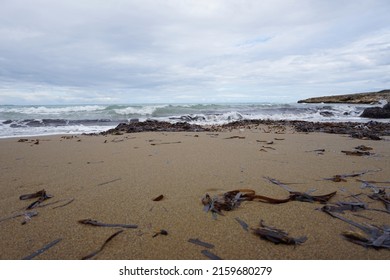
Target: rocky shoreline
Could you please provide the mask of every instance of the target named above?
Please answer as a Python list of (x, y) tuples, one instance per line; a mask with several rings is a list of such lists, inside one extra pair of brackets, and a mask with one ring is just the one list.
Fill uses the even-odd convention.
[(317, 97), (310, 98), (298, 101), (298, 103), (339, 103), (362, 104), (380, 104), (381, 100), (386, 100), (390, 103), (390, 89), (386, 89), (376, 92), (371, 92), (351, 94), (341, 95), (337, 95)]
[(244, 129), (258, 126), (262, 126), (274, 129), (277, 128), (283, 132), (288, 126), (298, 132), (319, 132), (337, 134), (346, 134), (353, 138), (373, 140), (382, 140), (384, 136), (390, 136), (390, 123), (384, 123), (372, 121), (365, 123), (343, 122), (336, 123), (332, 122), (318, 122), (296, 121), (254, 120), (243, 120), (230, 123), (223, 125), (203, 126), (192, 124), (185, 122), (172, 123), (166, 122), (161, 122), (153, 120), (146, 120), (148, 121), (141, 122), (135, 121), (127, 123), (120, 123), (117, 127), (101, 133), (99, 135), (121, 135), (125, 133), (152, 132), (217, 132), (235, 129)]

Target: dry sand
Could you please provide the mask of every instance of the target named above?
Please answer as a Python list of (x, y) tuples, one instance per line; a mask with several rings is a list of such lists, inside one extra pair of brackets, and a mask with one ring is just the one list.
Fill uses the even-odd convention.
[[(388, 140), (376, 141), (353, 139), (348, 136), (316, 133), (304, 134), (291, 131), (272, 130), (267, 133), (259, 126), (250, 129), (226, 131), (217, 133), (165, 133), (155, 132), (110, 136), (40, 137), (37, 145), (34, 137), (25, 142), (18, 142), (19, 138), (0, 139), (0, 220), (18, 213), (23, 213), (26, 206), (35, 200), (19, 200), (19, 196), (44, 189), (54, 197), (41, 203), (60, 202), (33, 209), (40, 214), (22, 226), (23, 216), (0, 221), (0, 259), (21, 259), (60, 237), (61, 241), (34, 259), (79, 259), (100, 248), (106, 239), (119, 229), (96, 227), (77, 223), (82, 219), (93, 219), (107, 223), (136, 224), (138, 229), (127, 229), (109, 242), (94, 259), (207, 259), (201, 252), (205, 248), (189, 243), (187, 239), (196, 238), (216, 246), (208, 250), (225, 259), (390, 259), (390, 250), (366, 248), (347, 241), (339, 234), (353, 227), (318, 210), (323, 205), (295, 201), (277, 205), (257, 202), (243, 202), (240, 207), (214, 219), (211, 214), (203, 211), (202, 196), (208, 193), (212, 196), (235, 189), (250, 188), (259, 194), (283, 199), (289, 195), (284, 189), (265, 180), (265, 175), (289, 184), (290, 188), (303, 193), (315, 188), (314, 196), (337, 191), (331, 202), (350, 200), (350, 193), (372, 193), (367, 189), (362, 190), (355, 178), (347, 178), (347, 182), (334, 182), (322, 179), (333, 175), (375, 170), (356, 178), (389, 182), (390, 152)], [(307, 241), (299, 246), (276, 245), (242, 229), (235, 219), (237, 216), (252, 227), (257, 227), (261, 218), (267, 225), (286, 230), (292, 237), (307, 236)], [(348, 211), (342, 215), (357, 222), (381, 225), (390, 223), (389, 214), (365, 210), (357, 213), (365, 217), (359, 217)], [(371, 156), (348, 156), (341, 152), (363, 144), (373, 148)], [(361, 194), (361, 199), (369, 203), (369, 207), (384, 209), (384, 205)], [(161, 229), (167, 230), (168, 235), (152, 236)], [(151, 201), (159, 195), (165, 195), (161, 201)], [(325, 149), (324, 154), (318, 154), (315, 149)], [(70, 204), (56, 208), (70, 200), (75, 199)], [(269, 144), (257, 141), (274, 141)], [(232, 136), (246, 137), (225, 139)]]

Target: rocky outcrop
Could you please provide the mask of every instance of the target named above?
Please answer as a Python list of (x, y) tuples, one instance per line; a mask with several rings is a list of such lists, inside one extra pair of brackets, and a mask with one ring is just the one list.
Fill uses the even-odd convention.
[(138, 120), (134, 120), (128, 123), (121, 123), (116, 127), (100, 134), (112, 134), (119, 135), (125, 133), (149, 132), (153, 131), (176, 132), (184, 132), (182, 131), (193, 132), (206, 131), (207, 129), (195, 124), (190, 124), (186, 122), (182, 122), (172, 123), (161, 121), (149, 120), (142, 122), (136, 121)]
[(366, 108), (360, 116), (360, 117), (369, 118), (379, 119), (380, 118), (390, 118), (390, 103), (388, 103), (382, 108), (383, 107), (378, 107)]
[(327, 96), (310, 98), (298, 101), (298, 103), (340, 103), (363, 104), (379, 104), (381, 100), (385, 100), (390, 101), (390, 90), (389, 89), (376, 92), (372, 92), (352, 94), (342, 95)]

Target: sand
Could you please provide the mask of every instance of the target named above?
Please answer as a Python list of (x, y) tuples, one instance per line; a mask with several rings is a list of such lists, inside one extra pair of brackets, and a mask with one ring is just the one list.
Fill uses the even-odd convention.
[[(330, 202), (353, 200), (350, 195), (359, 193), (370, 194), (372, 190), (360, 188), (362, 184), (355, 179), (382, 181), (389, 181), (390, 153), (389, 138), (379, 141), (353, 139), (345, 135), (314, 133), (306, 134), (294, 132), (290, 129), (265, 131), (262, 127), (253, 127), (242, 130), (223, 131), (218, 133), (200, 132), (161, 133), (157, 132), (102, 136), (67, 136), (27, 137), (28, 141), (18, 142), (19, 138), (0, 139), (0, 259), (22, 259), (54, 240), (62, 240), (33, 259), (80, 259), (101, 247), (106, 240), (120, 228), (95, 227), (78, 223), (80, 219), (93, 219), (106, 223), (137, 224), (138, 228), (125, 230), (113, 238), (93, 259), (208, 259), (200, 252), (206, 248), (187, 242), (191, 237), (216, 245), (209, 251), (224, 259), (390, 259), (390, 250), (366, 248), (343, 239), (341, 232), (355, 228), (318, 210), (322, 204), (294, 201), (277, 205), (258, 202), (244, 202), (236, 209), (214, 219), (211, 213), (204, 212), (201, 199), (207, 192), (212, 196), (236, 189), (251, 188), (259, 194), (276, 198), (286, 198), (289, 192), (265, 180), (265, 176), (287, 183), (290, 188), (304, 193), (315, 188), (314, 196), (338, 191)], [(258, 227), (261, 219), (268, 225), (287, 231), (292, 237), (307, 236), (307, 241), (301, 245), (276, 245), (244, 230), (234, 218), (239, 217), (252, 228)], [(19, 195), (37, 192), (43, 188), (54, 197), (41, 203), (56, 203), (34, 209), (39, 214), (22, 226), (23, 216), (1, 220), (24, 211), (33, 200), (19, 200)], [(390, 224), (389, 213), (364, 210), (356, 213), (348, 211), (341, 215), (357, 222), (379, 225)], [(340, 151), (353, 150), (358, 144), (373, 147), (371, 156), (348, 156)], [(338, 174), (368, 171), (372, 171), (355, 178), (346, 178), (348, 182), (335, 182), (323, 179)], [(372, 208), (385, 209), (382, 203), (362, 195), (358, 196)], [(169, 235), (153, 235), (163, 229)], [(323, 155), (312, 150), (325, 149)], [(160, 195), (165, 196), (159, 201), (152, 200)], [(390, 185), (377, 182), (378, 186)]]

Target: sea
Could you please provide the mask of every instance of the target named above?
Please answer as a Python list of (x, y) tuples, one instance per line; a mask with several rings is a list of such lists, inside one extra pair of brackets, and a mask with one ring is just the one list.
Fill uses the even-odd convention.
[[(373, 120), (359, 117), (365, 108), (379, 105), (345, 104), (315, 104), (293, 103), (227, 103), (225, 104), (132, 104), (102, 105), (98, 104), (80, 105), (36, 105), (32, 106), (22, 105), (0, 105), (0, 138), (39, 136), (48, 135), (67, 134), (98, 133), (115, 127), (120, 123), (135, 120), (143, 121), (147, 119), (171, 122), (185, 122), (202, 125), (215, 125), (248, 119), (293, 120), (298, 120), (318, 122), (367, 122)], [(378, 120), (385, 122), (390, 120)]]

